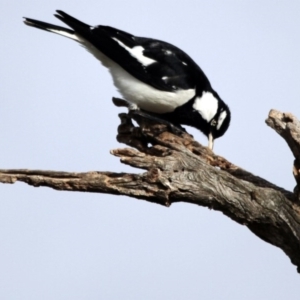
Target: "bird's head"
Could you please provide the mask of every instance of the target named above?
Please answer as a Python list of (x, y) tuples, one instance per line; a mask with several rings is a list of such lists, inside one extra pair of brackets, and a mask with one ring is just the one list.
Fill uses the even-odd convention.
[(230, 111), (228, 107), (221, 99), (216, 92), (212, 91), (206, 92), (205, 91), (199, 96), (195, 98), (193, 106), (194, 111), (200, 114), (201, 118), (201, 124), (204, 124), (198, 127), (208, 137), (209, 143), (208, 147), (213, 150), (213, 144), (215, 139), (220, 137), (226, 132), (228, 128), (230, 123), (231, 115)]
[(209, 123), (209, 130), (208, 137), (209, 143), (208, 147), (213, 150), (213, 146), (214, 140), (222, 136), (227, 130), (229, 126), (231, 118), (231, 114), (229, 109), (227, 105), (220, 99), (219, 99), (218, 103), (218, 107), (217, 111), (215, 115)]

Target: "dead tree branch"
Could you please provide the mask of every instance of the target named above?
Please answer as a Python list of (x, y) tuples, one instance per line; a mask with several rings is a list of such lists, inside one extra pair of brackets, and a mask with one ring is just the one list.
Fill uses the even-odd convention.
[(300, 204), (300, 193), (299, 189), (300, 183), (300, 123), (295, 116), (289, 113), (282, 113), (275, 110), (271, 110), (268, 118), (266, 121), (267, 125), (274, 129), (287, 143), (293, 154), (295, 158), (294, 162), (293, 173), (297, 184), (294, 190), (295, 197)]
[[(188, 202), (220, 211), (233, 220), (248, 227), (252, 232), (265, 241), (282, 249), (289, 257), (300, 274), (300, 209), (299, 188), (296, 186), (294, 193), (277, 186), (236, 166), (222, 157), (215, 155), (212, 151), (196, 142), (187, 132), (176, 135), (164, 124), (159, 124), (141, 116), (126, 114), (120, 114), (121, 124), (118, 129), (117, 140), (132, 148), (115, 149), (110, 152), (120, 158), (122, 163), (138, 168), (146, 170), (144, 173), (138, 174), (103, 172), (76, 173), (34, 170), (0, 170), (0, 183), (13, 183), (19, 180), (36, 187), (45, 186), (58, 190), (104, 193), (128, 196), (167, 206), (177, 202)], [(272, 110), (266, 122), (286, 140), (295, 157), (294, 170), (296, 181), (299, 187), (300, 137), (300, 122), (290, 114), (285, 114)], [(124, 106), (122, 100), (115, 99), (114, 103), (119, 106)], [(139, 125), (133, 126), (132, 117)]]

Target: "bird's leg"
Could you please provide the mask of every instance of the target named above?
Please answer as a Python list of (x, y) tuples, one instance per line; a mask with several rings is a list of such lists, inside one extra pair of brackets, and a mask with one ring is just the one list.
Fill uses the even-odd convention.
[(151, 120), (158, 123), (166, 125), (174, 134), (179, 135), (186, 133), (185, 129), (178, 124), (174, 125), (174, 124), (156, 115), (150, 114), (143, 111), (138, 108), (137, 105), (131, 103), (123, 99), (113, 97), (112, 100), (114, 104), (118, 107), (127, 107), (129, 111), (129, 115), (134, 116), (138, 116), (143, 117), (149, 120)]
[(129, 115), (136, 116), (140, 116), (149, 120), (162, 124), (166, 125), (172, 132), (173, 133), (177, 135), (181, 135), (185, 133), (186, 132), (184, 128), (180, 128), (168, 121), (158, 117), (158, 116), (147, 113), (141, 110), (130, 110), (129, 113)]

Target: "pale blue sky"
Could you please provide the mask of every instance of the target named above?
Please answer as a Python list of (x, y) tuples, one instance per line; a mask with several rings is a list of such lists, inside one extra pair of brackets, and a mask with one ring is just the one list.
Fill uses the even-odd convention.
[[(87, 23), (113, 26), (137, 35), (156, 38), (170, 42), (184, 50), (202, 67), (216, 90), (232, 110), (232, 124), (224, 137), (216, 141), (215, 152), (229, 159), (234, 163), (291, 191), (295, 184), (292, 175), (292, 156), (284, 141), (263, 123), (271, 108), (292, 112), (300, 118), (299, 106), (300, 94), (300, 1), (173, 1), (109, 0), (76, 2), (68, 0), (52, 1), (0, 1), (0, 80), (1, 84), (0, 135), (1, 145), (0, 168), (23, 168), (74, 171), (137, 171), (120, 164), (118, 159), (109, 154), (110, 149), (122, 147), (115, 138), (119, 122), (117, 114), (123, 111), (111, 105), (111, 96), (118, 96), (107, 71), (88, 53), (71, 40), (25, 26), (22, 22), (22, 16), (62, 24), (52, 16), (56, 9), (61, 9)], [(193, 205), (175, 204), (168, 208), (129, 198), (97, 194), (59, 192), (45, 188), (33, 188), (19, 182), (14, 185), (0, 185), (0, 299), (73, 299), (244, 299), (298, 300), (300, 296), (300, 277), (283, 252), (257, 238), (246, 228), (235, 223), (220, 213)], [(190, 130), (196, 139), (206, 144), (206, 138), (195, 130)]]

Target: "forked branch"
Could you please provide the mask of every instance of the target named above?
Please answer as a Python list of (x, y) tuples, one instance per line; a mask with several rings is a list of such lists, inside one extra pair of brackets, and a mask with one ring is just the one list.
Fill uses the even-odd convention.
[[(138, 174), (99, 172), (76, 173), (32, 170), (0, 170), (0, 183), (13, 183), (17, 181), (22, 181), (35, 187), (45, 186), (60, 190), (115, 194), (128, 196), (167, 206), (177, 202), (188, 202), (220, 211), (238, 223), (246, 226), (254, 233), (262, 239), (282, 249), (297, 267), (298, 272), (300, 272), (300, 204), (298, 188), (293, 193), (277, 186), (236, 166), (222, 157), (216, 155), (211, 151), (197, 142), (187, 133), (174, 134), (167, 124), (161, 124), (140, 116), (120, 113), (121, 124), (118, 129), (117, 140), (132, 148), (115, 149), (110, 152), (120, 158), (122, 163), (145, 170), (145, 172)], [(300, 129), (299, 122), (293, 115), (271, 111), (266, 123), (277, 131), (287, 142), (295, 156), (295, 167), (294, 174), (299, 185), (299, 177)], [(125, 104), (119, 100), (114, 100), (118, 106)], [(132, 117), (137, 122), (138, 126), (133, 126)]]

